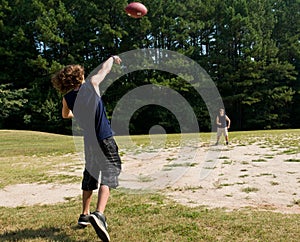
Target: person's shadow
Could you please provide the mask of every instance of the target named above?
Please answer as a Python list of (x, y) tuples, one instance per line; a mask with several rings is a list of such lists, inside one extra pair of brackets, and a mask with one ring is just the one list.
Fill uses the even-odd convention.
[[(69, 234), (68, 236), (62, 229), (53, 227), (46, 227), (48, 228), (30, 229), (26, 229), (18, 230), (7, 232), (0, 234), (0, 241), (21, 241), (26, 240), (37, 239), (39, 238), (44, 239), (48, 241), (55, 241), (72, 242), (76, 242), (77, 240), (69, 238)], [(71, 228), (75, 230), (78, 229), (80, 228), (75, 227), (75, 226)], [(86, 242), (91, 240), (79, 240), (82, 242)]]

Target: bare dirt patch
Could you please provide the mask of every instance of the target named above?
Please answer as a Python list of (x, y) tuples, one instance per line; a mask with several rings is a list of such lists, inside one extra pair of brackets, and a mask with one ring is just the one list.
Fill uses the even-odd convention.
[[(216, 160), (210, 160), (205, 157), (208, 147), (197, 147), (197, 155), (190, 158), (192, 152), (187, 151), (176, 156), (174, 151), (160, 152), (157, 156), (153, 155), (150, 158), (143, 154), (130, 157), (125, 157), (124, 171), (121, 177), (122, 185), (128, 188), (132, 188), (144, 190), (159, 189), (164, 194), (178, 202), (190, 206), (205, 206), (209, 208), (215, 208), (220, 207), (228, 210), (239, 209), (249, 207), (260, 209), (266, 209), (286, 213), (300, 213), (300, 169), (299, 154), (285, 154), (279, 150), (268, 148), (263, 148), (255, 144), (243, 146), (236, 145), (209, 147), (215, 152), (218, 157)], [(202, 174), (207, 174), (204, 178)]]
[(40, 184), (34, 183), (32, 184), (20, 184), (8, 186), (0, 190), (0, 195), (1, 199), (0, 202), (0, 206), (10, 207), (27, 206), (36, 205), (53, 204), (66, 201), (70, 198), (80, 195), (80, 184)]
[[(154, 190), (159, 191), (178, 202), (188, 206), (205, 206), (209, 208), (219, 207), (231, 210), (249, 207), (286, 213), (300, 213), (300, 154), (286, 154), (277, 149), (262, 147), (257, 144), (242, 146), (233, 144), (229, 146), (204, 147), (200, 145), (182, 149), (176, 148), (163, 149), (149, 152), (134, 153), (124, 152), (123, 158), (123, 171), (120, 177), (120, 187), (146, 192)], [(0, 189), (0, 206), (14, 207), (19, 206), (28, 206), (38, 204), (53, 204), (81, 194), (80, 184), (18, 184)], [(209, 159), (206, 154), (209, 148), (216, 159)]]

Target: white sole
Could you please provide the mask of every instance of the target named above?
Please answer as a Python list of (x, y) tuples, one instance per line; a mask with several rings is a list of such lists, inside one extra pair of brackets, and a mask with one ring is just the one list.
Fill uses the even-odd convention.
[(90, 217), (90, 222), (94, 228), (99, 238), (104, 242), (108, 242), (110, 241), (110, 237), (106, 229), (96, 216), (93, 214), (91, 214)]

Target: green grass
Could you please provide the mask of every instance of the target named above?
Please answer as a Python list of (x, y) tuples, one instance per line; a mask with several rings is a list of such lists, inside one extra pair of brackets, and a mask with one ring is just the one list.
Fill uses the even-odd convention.
[(259, 189), (254, 187), (248, 187), (241, 189), (241, 191), (246, 193), (255, 192), (259, 191)]
[(60, 172), (67, 172), (77, 167), (82, 167), (83, 161), (80, 160), (75, 153), (74, 141), (72, 136), (68, 136), (53, 134), (29, 131), (0, 130), (0, 162), (1, 166), (0, 173), (0, 188), (4, 188), (5, 186), (14, 184), (36, 182), (40, 183), (55, 182), (59, 181), (63, 183), (70, 182), (78, 182), (82, 179), (77, 176), (65, 174), (59, 174), (56, 172), (59, 167)]
[(264, 159), (260, 158), (261, 159), (255, 159), (251, 161), (253, 162), (266, 162), (268, 160)]
[[(272, 148), (278, 152), (278, 154), (284, 154), (286, 153), (291, 154), (295, 154), (300, 153), (300, 129), (291, 129), (289, 130), (270, 130), (266, 131), (262, 130), (256, 131), (231, 132), (230, 131), (229, 135), (231, 142), (236, 143), (240, 145), (250, 145), (254, 143), (258, 143), (262, 146), (266, 148), (274, 147)], [(284, 150), (278, 150), (282, 148)]]
[[(250, 208), (237, 211), (227, 212), (221, 209), (208, 209), (202, 206), (192, 208), (178, 204), (170, 200), (162, 194), (150, 193), (140, 193), (130, 190), (119, 189), (113, 190), (106, 211), (108, 219), (111, 242), (139, 242), (156, 241), (161, 242), (182, 241), (186, 242), (215, 241), (300, 241), (300, 214), (283, 214), (270, 211), (260, 211)], [(67, 176), (66, 172), (83, 167), (82, 161), (76, 156), (72, 137), (66, 136), (27, 131), (12, 131), (0, 130), (0, 181), (1, 187), (11, 184), (37, 182), (60, 182), (79, 183), (82, 177)], [(77, 229), (76, 224), (81, 208), (81, 200), (79, 196), (54, 205), (24, 206), (14, 208), (0, 207), (0, 241), (34, 241), (38, 242), (61, 241), (71, 242), (80, 241), (98, 241), (96, 234), (90, 225), (84, 229)], [(300, 131), (286, 131), (277, 132), (272, 131), (264, 132), (257, 132), (260, 137), (260, 141), (264, 137), (276, 137), (280, 139), (288, 134), (291, 139), (299, 137)], [(236, 143), (251, 143), (255, 136), (253, 132), (230, 132)], [(180, 137), (176, 135), (170, 135), (166, 144), (166, 148), (174, 147), (180, 143)], [(126, 143), (122, 143), (123, 137), (116, 137), (122, 152), (133, 151), (133, 147)], [(141, 146), (148, 145), (146, 136), (135, 136), (135, 142)], [(184, 190), (191, 190), (204, 189), (198, 183), (193, 187), (188, 187)], [(255, 188), (247, 187), (244, 192), (255, 192)], [(300, 148), (294, 143), (293, 150), (296, 151)], [(209, 142), (208, 134), (203, 142)], [(93, 208), (96, 202), (96, 195), (93, 199)], [(299, 205), (299, 200), (295, 199), (294, 204)], [(269, 142), (273, 142), (271, 138)]]
[(202, 133), (200, 134), (167, 134), (165, 138), (162, 138), (162, 135), (153, 135), (152, 139), (150, 139), (149, 135), (134, 135), (129, 137), (129, 140), (127, 136), (117, 136), (116, 139), (118, 143), (122, 144), (122, 148), (130, 151), (135, 150), (138, 146), (143, 152), (145, 148), (149, 151), (154, 148), (167, 148), (165, 149), (177, 147), (182, 145), (186, 145), (190, 146), (197, 145), (201, 142), (208, 143), (211, 135), (210, 133)]
[[(166, 199), (160, 195), (154, 194), (133, 194), (126, 191), (117, 190), (113, 192), (106, 213), (108, 220), (111, 240), (117, 242), (164, 241), (299, 241), (300, 236), (298, 232), (299, 224), (299, 216), (251, 210), (228, 212), (218, 209), (209, 210), (203, 207), (191, 208), (179, 205)], [(0, 228), (0, 241), (64, 241), (68, 242), (83, 241), (98, 241), (93, 229), (89, 226), (84, 229), (78, 229), (75, 225), (80, 209), (80, 199), (78, 198), (67, 202), (55, 205), (11, 208), (0, 208), (1, 221)]]
[(75, 151), (74, 145), (73, 136), (68, 136), (53, 134), (39, 132), (29, 131), (2, 130), (0, 131), (0, 157), (30, 156), (60, 155), (63, 154), (74, 153)]
[(288, 159), (286, 160), (284, 161), (286, 162), (300, 162), (300, 159)]
[(193, 167), (197, 165), (197, 163), (194, 163), (187, 162), (183, 163), (177, 163), (167, 164), (163, 166), (166, 167), (170, 167), (168, 168), (177, 167)]

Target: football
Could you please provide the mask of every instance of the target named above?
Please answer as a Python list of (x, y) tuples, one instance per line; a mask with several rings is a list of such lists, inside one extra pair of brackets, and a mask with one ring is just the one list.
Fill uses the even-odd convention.
[(125, 9), (126, 13), (131, 17), (136, 18), (140, 18), (147, 14), (148, 10), (147, 9), (142, 3), (138, 2), (132, 2), (128, 4)]

